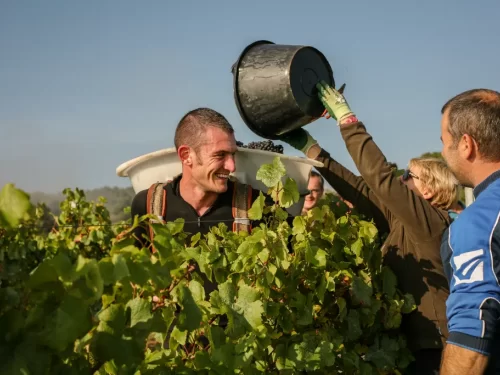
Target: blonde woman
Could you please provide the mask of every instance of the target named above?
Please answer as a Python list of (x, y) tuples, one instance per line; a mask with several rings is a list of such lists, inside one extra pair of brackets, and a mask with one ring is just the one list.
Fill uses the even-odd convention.
[(458, 187), (456, 178), (448, 167), (444, 160), (433, 158), (414, 158), (409, 161), (408, 167), (400, 179), (412, 190), (420, 194), (434, 206), (449, 211), (455, 208), (458, 203)]
[(450, 292), (440, 256), (440, 246), (443, 233), (452, 222), (448, 212), (457, 200), (457, 188), (454, 177), (443, 161), (436, 159), (412, 159), (402, 178), (396, 177), (385, 157), (366, 130), (364, 125), (355, 117), (341, 93), (331, 87), (319, 85), (320, 97), (330, 116), (338, 121), (341, 134), (361, 176), (357, 176), (333, 159), (328, 152), (321, 148), (313, 137), (302, 128), (282, 137), (283, 141), (303, 152), (308, 157), (322, 162), (325, 167), (317, 169), (329, 184), (345, 199), (353, 204), (357, 211), (373, 218), (380, 232), (388, 234), (382, 248), (383, 261), (395, 272), (401, 291), (414, 295), (417, 305), (417, 310), (403, 318), (402, 327), (416, 361), (412, 363), (408, 373), (421, 375), (438, 374), (442, 351), (448, 334), (446, 315), (446, 300)]

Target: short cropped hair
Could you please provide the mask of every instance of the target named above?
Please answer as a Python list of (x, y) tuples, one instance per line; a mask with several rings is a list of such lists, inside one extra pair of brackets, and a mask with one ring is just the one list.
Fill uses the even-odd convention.
[(484, 159), (493, 162), (500, 161), (500, 93), (489, 89), (472, 89), (457, 95), (448, 101), (442, 108), (442, 114), (449, 109), (449, 131), (452, 136), (454, 146), (456, 146), (463, 135), (468, 133), (477, 143), (479, 152)]
[(311, 170), (310, 174), (309, 179), (312, 177), (318, 177), (320, 180), (320, 184), (323, 191), (324, 189), (324, 178), (317, 172), (313, 170)]
[(418, 177), (422, 184), (435, 194), (433, 196), (430, 200), (431, 204), (441, 209), (448, 210), (458, 201), (458, 182), (444, 160), (436, 158), (412, 158), (409, 163), (409, 168), (412, 168), (417, 165), (420, 169)]
[(230, 134), (234, 134), (234, 129), (225, 117), (217, 111), (207, 108), (197, 108), (186, 113), (179, 122), (175, 132), (174, 143), (177, 150), (181, 145), (187, 145), (195, 149), (197, 149), (204, 141), (203, 137), (206, 130), (210, 127), (216, 127)]

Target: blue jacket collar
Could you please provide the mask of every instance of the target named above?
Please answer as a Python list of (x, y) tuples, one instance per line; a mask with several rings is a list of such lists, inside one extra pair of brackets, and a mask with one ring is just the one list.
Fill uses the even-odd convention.
[(496, 170), (498, 171), (494, 172), (479, 184), (473, 189), (473, 193), (475, 198), (477, 198), (481, 192), (485, 190), (491, 183), (500, 178), (500, 170)]

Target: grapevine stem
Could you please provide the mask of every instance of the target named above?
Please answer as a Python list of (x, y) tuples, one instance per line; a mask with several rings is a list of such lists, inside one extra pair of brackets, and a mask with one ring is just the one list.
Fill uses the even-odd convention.
[(187, 277), (194, 271), (196, 267), (193, 265), (189, 265), (187, 270), (185, 274), (179, 279), (174, 281), (170, 286), (168, 290), (168, 292), (171, 292), (181, 281)]
[(217, 315), (215, 316), (208, 321), (208, 325), (214, 324), (212, 323), (221, 315)]
[(136, 287), (131, 281), (130, 284), (133, 290), (133, 297), (135, 300), (136, 296)]

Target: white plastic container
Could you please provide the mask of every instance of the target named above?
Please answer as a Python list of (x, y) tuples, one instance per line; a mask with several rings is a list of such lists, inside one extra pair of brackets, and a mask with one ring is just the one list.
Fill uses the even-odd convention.
[[(310, 159), (292, 156), (266, 151), (243, 148), (239, 148), (235, 158), (236, 170), (232, 175), (241, 182), (247, 184), (266, 193), (268, 189), (261, 181), (256, 179), (256, 175), (259, 168), (264, 164), (270, 164), (276, 156), (279, 156), (287, 171), (287, 176), (296, 181), (301, 198), (299, 202), (288, 208), (288, 212), (293, 216), (300, 215), (304, 201), (305, 194), (307, 193), (308, 178), (312, 167), (322, 167), (323, 163)], [(175, 147), (157, 151), (143, 155), (128, 161), (120, 165), (116, 171), (117, 175), (121, 177), (129, 177), (133, 188), (136, 193), (142, 190), (149, 188), (152, 183), (159, 182), (164, 182), (175, 177), (182, 172), (182, 165), (178, 157)]]

